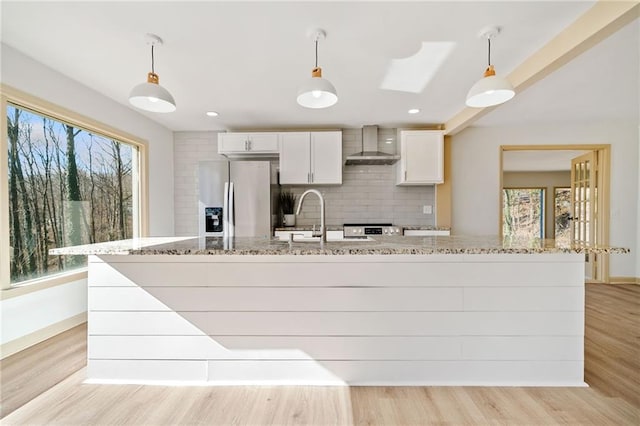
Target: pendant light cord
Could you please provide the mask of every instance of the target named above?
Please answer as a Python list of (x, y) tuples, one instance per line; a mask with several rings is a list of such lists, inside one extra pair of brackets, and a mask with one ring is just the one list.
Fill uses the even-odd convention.
[(488, 40), (488, 66), (491, 66), (491, 39), (490, 37), (486, 40)]
[(315, 43), (315, 66), (317, 69), (318, 65), (318, 41), (316, 38)]
[(152, 73), (155, 73), (154, 68), (154, 46), (152, 43), (151, 50), (152, 67)]
[(152, 43), (151, 47), (151, 51), (152, 67), (152, 73), (155, 73), (154, 68), (154, 46)]

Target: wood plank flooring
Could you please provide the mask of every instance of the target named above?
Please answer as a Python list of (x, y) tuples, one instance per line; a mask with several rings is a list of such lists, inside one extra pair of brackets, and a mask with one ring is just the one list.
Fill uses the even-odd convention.
[(640, 285), (610, 285), (586, 284), (585, 351), (585, 381), (591, 386), (608, 396), (620, 397), (635, 405), (640, 407)]
[(565, 424), (582, 425), (640, 425), (639, 336), (640, 286), (619, 286), (587, 284), (585, 377), (591, 388), (399, 387), (180, 387), (125, 385), (97, 385), (83, 384), (84, 373), (82, 369), (2, 419), (2, 425), (86, 425), (93, 424), (152, 425), (195, 424), (274, 425), (297, 424), (320, 425), (410, 425), (427, 424), (450, 425), (484, 425), (489, 424), (530, 425)]
[(85, 323), (71, 329), (0, 361), (0, 419), (59, 383), (86, 365), (87, 349), (87, 324)]

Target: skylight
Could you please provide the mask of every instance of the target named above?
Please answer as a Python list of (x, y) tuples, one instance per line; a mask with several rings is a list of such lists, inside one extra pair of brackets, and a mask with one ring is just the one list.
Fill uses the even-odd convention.
[(455, 42), (422, 42), (421, 49), (411, 57), (391, 60), (385, 76), (380, 86), (381, 89), (415, 93), (421, 93), (454, 48), (456, 44)]

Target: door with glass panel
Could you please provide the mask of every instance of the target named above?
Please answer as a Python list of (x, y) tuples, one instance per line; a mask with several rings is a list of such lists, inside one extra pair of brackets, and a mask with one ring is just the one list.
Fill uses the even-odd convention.
[[(595, 219), (597, 216), (597, 192), (596, 188), (597, 172), (596, 153), (592, 151), (588, 153), (572, 159), (571, 176), (571, 191), (572, 195), (571, 202), (571, 242), (575, 245), (588, 245), (597, 244), (597, 222)], [(587, 254), (585, 257), (585, 279), (593, 279), (598, 276), (596, 271), (597, 263), (595, 254)]]

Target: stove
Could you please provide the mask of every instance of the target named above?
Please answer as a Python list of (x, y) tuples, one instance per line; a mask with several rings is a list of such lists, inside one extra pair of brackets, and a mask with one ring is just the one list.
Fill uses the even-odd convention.
[(402, 235), (402, 232), (400, 228), (389, 223), (349, 223), (343, 225), (344, 238), (355, 237), (360, 237), (380, 235)]

